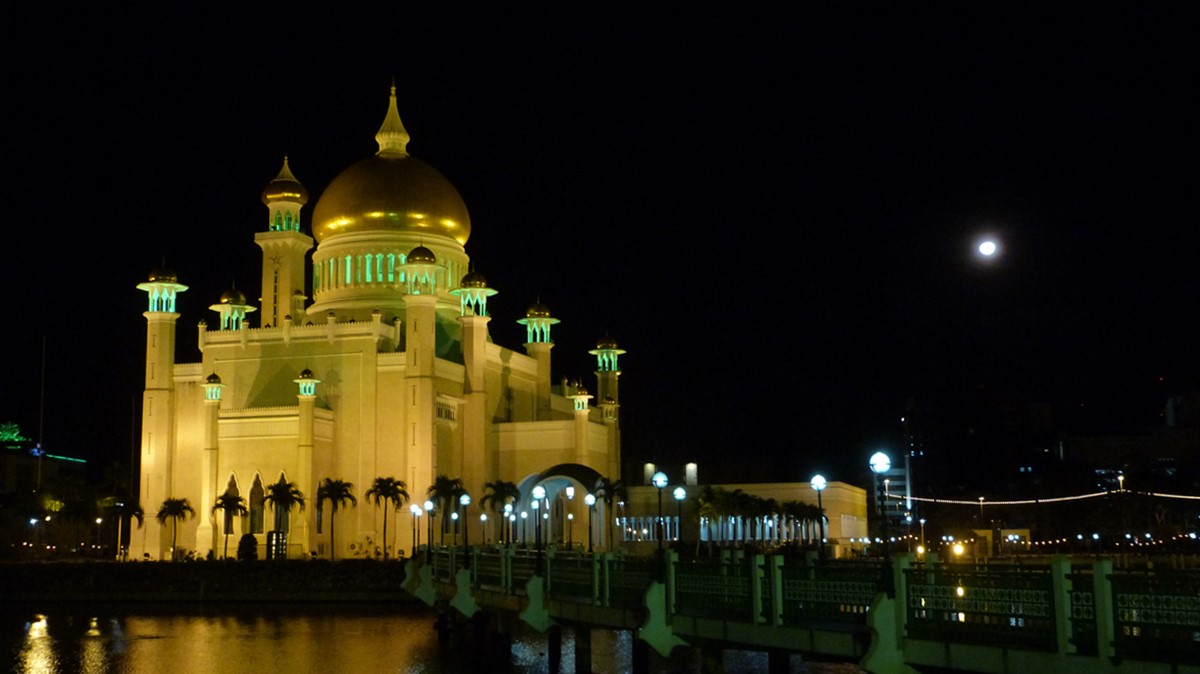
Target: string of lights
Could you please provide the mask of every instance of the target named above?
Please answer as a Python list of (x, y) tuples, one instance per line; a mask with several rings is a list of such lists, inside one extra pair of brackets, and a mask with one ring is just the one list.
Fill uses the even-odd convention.
[(923, 497), (910, 497), (885, 491), (885, 499), (893, 499), (901, 501), (913, 501), (927, 503), (955, 505), (967, 505), (975, 507), (1011, 506), (1020, 505), (1031, 505), (1060, 502), (1089, 499), (1115, 494), (1122, 493), (1172, 499), (1200, 500), (1200, 496), (1196, 496), (1149, 492), (1120, 489), (1068, 496), (1018, 500), (989, 500), (984, 497), (974, 500), (943, 499)]

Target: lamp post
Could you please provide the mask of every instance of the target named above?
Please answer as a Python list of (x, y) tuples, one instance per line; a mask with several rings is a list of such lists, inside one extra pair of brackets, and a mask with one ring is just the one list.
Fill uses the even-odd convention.
[[(455, 547), (457, 543), (458, 529), (458, 522), (460, 518), (459, 512), (456, 510), (450, 513), (450, 518), (451, 522), (449, 525), (452, 529), (452, 547)], [(445, 531), (443, 528), (442, 537), (442, 542), (444, 546), (444, 535)]]
[(595, 495), (589, 493), (584, 496), (584, 501), (589, 510), (588, 521), (588, 552), (590, 555), (593, 551), (593, 517), (595, 509), (596, 499)]
[(921, 528), (921, 539), (920, 546), (926, 546), (925, 534), (925, 530), (926, 518), (920, 518), (919, 521)]
[(486, 524), (488, 520), (488, 517), (486, 513), (480, 513), (482, 543), (486, 546), (488, 541), (486, 531)]
[(459, 496), (459, 502), (462, 508), (463, 542), (464, 556), (468, 553), (469, 548), (468, 509), (472, 499), (468, 493), (464, 492)]
[(883, 452), (877, 452), (870, 457), (869, 464), (871, 469), (874, 474), (877, 487), (877, 497), (880, 514), (880, 531), (883, 550), (883, 559), (881, 583), (881, 589), (890, 597), (895, 597), (894, 579), (892, 573), (889, 543), (888, 538), (888, 526), (886, 510), (884, 506), (884, 487), (881, 481), (882, 477), (891, 467), (890, 458)]
[(668, 483), (668, 478), (664, 472), (658, 471), (652, 475), (652, 485), (657, 488), (658, 494), (658, 511), (656, 531), (656, 537), (658, 541), (658, 548), (660, 552), (663, 548), (663, 540), (664, 535), (663, 528), (662, 501), (662, 492)]
[(682, 514), (683, 504), (687, 496), (686, 489), (682, 486), (677, 486), (673, 491), (673, 495), (677, 503), (677, 523), (676, 540), (682, 540), (682, 533), (683, 519)]
[(825, 555), (825, 537), (824, 514), (822, 502), (822, 492), (827, 488), (827, 480), (821, 474), (816, 474), (811, 478), (810, 483), (811, 488), (816, 492), (818, 501), (819, 535), (818, 543), (819, 547), (819, 559), (824, 561)]
[(567, 513), (568, 531), (568, 535), (567, 546), (568, 550), (571, 550), (573, 545), (573, 525), (574, 513)]
[(546, 493), (544, 487), (538, 485), (533, 488), (532, 493), (533, 500), (531, 504), (535, 518), (535, 547), (540, 550), (542, 545), (541, 522), (540, 512), (542, 503)]
[(434, 508), (435, 504), (430, 500), (424, 502), (424, 509), (429, 518), (427, 522), (427, 561), (431, 560), (433, 536), (433, 527), (436, 514)]
[(513, 513), (513, 504), (511, 502), (505, 503), (503, 509), (504, 515), (501, 524), (501, 537), (503, 543), (509, 543), (513, 542), (512, 530), (515, 517)]
[(527, 546), (527, 535), (528, 533), (527, 528), (528, 512), (523, 510), (520, 514), (521, 523), (520, 538), (520, 544), (523, 546)]
[(412, 535), (414, 543), (413, 550), (413, 554), (414, 558), (419, 548), (419, 520), (422, 512), (421, 508), (416, 503), (411, 504), (409, 509), (412, 516)]

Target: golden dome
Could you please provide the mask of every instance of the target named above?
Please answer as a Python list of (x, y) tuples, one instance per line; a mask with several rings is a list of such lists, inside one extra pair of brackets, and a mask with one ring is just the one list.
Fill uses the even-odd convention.
[(206, 384), (221, 384), (221, 379), (215, 372), (211, 374), (206, 378)]
[(246, 298), (244, 294), (236, 289), (230, 289), (221, 295), (219, 302), (221, 304), (227, 304), (240, 306), (246, 304)]
[(261, 196), (263, 203), (268, 205), (275, 201), (283, 200), (296, 202), (302, 205), (307, 203), (309, 196), (307, 189), (297, 180), (290, 170), (287, 157), (285, 156), (281, 170), (277, 177), (270, 182), (264, 189)]
[(526, 318), (547, 318), (551, 316), (550, 309), (539, 301), (533, 305), (529, 307), (526, 313)]
[(599, 350), (614, 350), (618, 348), (616, 340), (608, 336), (605, 336), (598, 340), (596, 348)]
[(174, 271), (164, 267), (153, 269), (149, 274), (148, 281), (152, 283), (159, 282), (166, 282), (173, 283), (177, 281), (177, 277)]
[(375, 156), (353, 164), (334, 179), (321, 196), (314, 209), (312, 231), (317, 243), (336, 235), (361, 232), (409, 232), (450, 237), (464, 245), (470, 234), (470, 220), (465, 204), (453, 185), (438, 170), (407, 154), (408, 135), (399, 119), (393, 86), (386, 118), (376, 137), (380, 148)]
[(411, 250), (406, 259), (406, 263), (411, 264), (436, 264), (436, 256), (432, 251), (422, 245)]
[(487, 288), (487, 285), (485, 277), (477, 271), (471, 271), (462, 278), (460, 283), (460, 287), (467, 288)]

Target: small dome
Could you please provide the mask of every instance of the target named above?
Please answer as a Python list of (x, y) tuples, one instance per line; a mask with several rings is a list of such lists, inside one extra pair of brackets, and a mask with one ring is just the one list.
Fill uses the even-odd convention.
[(579, 385), (576, 390), (576, 394), (574, 395), (581, 396), (588, 396), (588, 391), (585, 386)]
[(466, 288), (487, 288), (486, 278), (480, 273), (476, 271), (471, 271), (462, 278), (460, 286)]
[(310, 369), (306, 368), (300, 373), (299, 378), (303, 380), (308, 379), (314, 379), (314, 374)]
[(617, 404), (617, 403), (614, 397), (610, 395), (604, 397), (603, 403), (607, 405), (613, 405)]
[(263, 203), (268, 205), (276, 201), (291, 201), (304, 205), (309, 199), (308, 191), (292, 174), (288, 165), (287, 157), (285, 155), (282, 168), (278, 176), (265, 187), (261, 195)]
[(177, 282), (177, 277), (174, 271), (164, 267), (160, 267), (151, 271), (148, 278), (149, 282)]
[(599, 350), (614, 350), (618, 348), (616, 340), (608, 336), (606, 336), (598, 340), (596, 347)]
[(549, 308), (540, 302), (536, 302), (535, 304), (529, 307), (526, 313), (526, 318), (549, 318), (551, 315)]
[(413, 249), (406, 258), (406, 263), (411, 264), (415, 263), (420, 264), (432, 264), (436, 263), (436, 257), (433, 252), (424, 246), (420, 245)]
[(221, 379), (215, 372), (211, 374), (206, 378), (206, 384), (221, 384)]
[(219, 303), (240, 306), (246, 304), (246, 298), (244, 294), (235, 288), (232, 288), (221, 295)]

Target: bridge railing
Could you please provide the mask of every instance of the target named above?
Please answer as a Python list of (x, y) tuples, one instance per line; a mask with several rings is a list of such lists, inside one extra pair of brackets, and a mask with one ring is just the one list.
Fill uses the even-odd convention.
[(955, 564), (930, 564), (901, 569), (905, 581), (902, 590), (906, 601), (905, 632), (908, 637), (942, 642), (994, 645), (1083, 656), (1193, 664), (1200, 664), (1200, 571), (1171, 569), (1113, 572), (1111, 559), (1073, 567), (1065, 557), (1045, 566), (1020, 568)]

